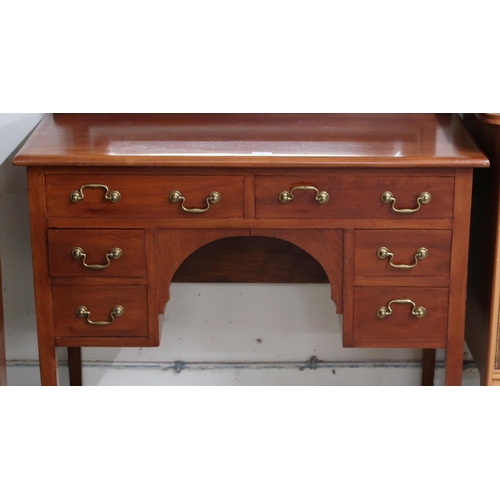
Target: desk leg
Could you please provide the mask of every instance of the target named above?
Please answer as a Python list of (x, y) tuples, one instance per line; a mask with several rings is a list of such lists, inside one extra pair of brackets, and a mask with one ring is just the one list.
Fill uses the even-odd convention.
[(455, 185), (454, 227), (451, 257), (450, 280), (450, 292), (448, 318), (448, 328), (446, 356), (445, 385), (462, 385), (463, 356), (465, 329), (465, 314), (467, 281), (468, 259), (469, 230), (472, 190), (472, 170), (464, 169), (456, 172)]
[(57, 372), (57, 361), (52, 311), (52, 305), (51, 284), (48, 265), (48, 245), (45, 188), (45, 180), (43, 167), (31, 167), (27, 171), (30, 213), (31, 247), (37, 250), (33, 252), (33, 266), (34, 286), (37, 323), (38, 348), (39, 354), (41, 385), (57, 385), (58, 381)]
[(462, 385), (463, 359), (463, 355), (464, 347), (463, 349), (463, 343), (459, 345), (450, 345), (446, 351), (446, 366), (445, 381), (446, 385)]
[(71, 386), (82, 386), (82, 378), (81, 355), (81, 347), (67, 347), (68, 357), (69, 379)]
[(423, 349), (422, 372), (422, 386), (434, 386), (435, 371), (436, 349)]
[(55, 344), (51, 338), (43, 338), (39, 331), (38, 341), (39, 345), (40, 375), (42, 386), (53, 386), (58, 385), (58, 372), (57, 374), (58, 363)]

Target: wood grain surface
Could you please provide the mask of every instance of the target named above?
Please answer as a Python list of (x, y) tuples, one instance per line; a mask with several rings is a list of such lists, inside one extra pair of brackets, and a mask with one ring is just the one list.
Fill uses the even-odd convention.
[[(52, 277), (77, 276), (92, 278), (113, 277), (133, 277), (146, 276), (145, 230), (84, 230), (80, 229), (68, 230), (50, 229), (48, 233), (50, 273)], [(85, 261), (86, 265), (107, 265), (106, 255), (114, 248), (118, 248), (123, 252), (119, 259), (109, 258), (110, 263), (108, 267), (101, 269), (88, 268), (83, 265), (83, 258), (76, 259), (71, 255), (74, 247), (80, 247), (86, 255)]]
[(489, 164), (468, 135), (459, 117), (455, 115), (413, 114), (326, 114), (151, 114), (147, 115), (75, 114), (47, 115), (14, 160), (14, 165), (63, 166), (195, 166), (204, 168), (216, 165), (291, 168), (298, 166), (339, 167), (348, 166), (421, 168), (426, 166), (483, 167)]
[[(454, 178), (450, 176), (432, 177), (407, 177), (378, 175), (374, 176), (343, 175), (317, 176), (304, 174), (300, 176), (270, 176), (264, 175), (256, 177), (256, 219), (281, 218), (365, 218), (368, 213), (372, 219), (384, 219), (388, 218), (400, 220), (427, 219), (450, 219), (453, 214)], [(297, 186), (314, 186), (320, 191), (326, 191), (330, 199), (324, 204), (315, 200), (315, 192), (311, 190), (293, 191), (294, 199), (288, 203), (282, 203), (279, 199), (279, 194), (283, 191), (288, 191)], [(414, 209), (418, 207), (417, 198), (424, 192), (429, 192), (433, 198), (428, 204), (424, 204), (414, 213), (398, 213), (392, 209), (392, 204), (386, 204), (381, 199), (381, 195), (388, 190), (396, 198), (395, 209)]]
[(251, 237), (236, 237), (217, 240), (202, 247), (192, 253), (177, 270), (172, 278), (172, 282), (211, 283), (328, 283), (328, 278), (322, 266), (309, 254), (299, 247), (281, 239), (259, 236)]
[[(452, 231), (448, 230), (355, 230), (355, 257), (354, 272), (356, 276), (390, 276), (399, 278), (420, 277), (438, 277), (449, 276), (450, 270)], [(428, 250), (428, 258), (418, 261), (414, 268), (397, 268), (390, 265), (389, 258), (381, 259), (377, 256), (377, 252), (380, 247), (384, 247), (394, 254), (392, 261), (394, 265), (415, 265), (415, 255), (422, 246)]]
[[(376, 341), (379, 347), (389, 347), (385, 340), (398, 340), (402, 348), (406, 341), (434, 340), (443, 341), (446, 337), (448, 314), (448, 302), (449, 292), (448, 288), (396, 287), (354, 287), (354, 337), (360, 346), (363, 339), (371, 340), (371, 346)], [(404, 304), (392, 304), (393, 314), (383, 319), (379, 318), (376, 313), (379, 308), (387, 306), (390, 301), (397, 299), (411, 299), (417, 307), (422, 306), (427, 310), (427, 315), (423, 318), (419, 319), (411, 315), (412, 305)]]
[[(110, 285), (108, 286), (52, 286), (52, 292), (54, 307), (54, 327), (59, 337), (66, 336), (93, 337), (126, 337), (130, 336), (143, 337), (148, 336), (147, 319), (147, 287)], [(110, 314), (115, 306), (121, 306), (125, 309), (123, 316), (115, 318), (113, 324), (102, 326), (91, 325), (85, 319), (76, 315), (76, 309), (81, 306), (85, 306), (90, 312), (90, 321), (104, 321), (109, 322), (111, 318)]]
[[(46, 181), (47, 197), (47, 208), (49, 216), (59, 217), (169, 217), (196, 220), (207, 218), (243, 218), (243, 176), (187, 176), (151, 175), (147, 176), (105, 175), (47, 175)], [(185, 208), (206, 208), (206, 199), (212, 191), (220, 192), (221, 200), (216, 204), (212, 204), (206, 213), (189, 213), (182, 210), (181, 204), (170, 201), (169, 194), (176, 189), (186, 198)], [(110, 191), (118, 191), (122, 198), (117, 202), (113, 203), (105, 199), (106, 188), (83, 188), (84, 199), (75, 203), (70, 200), (69, 194), (88, 184), (100, 184), (108, 187)]]

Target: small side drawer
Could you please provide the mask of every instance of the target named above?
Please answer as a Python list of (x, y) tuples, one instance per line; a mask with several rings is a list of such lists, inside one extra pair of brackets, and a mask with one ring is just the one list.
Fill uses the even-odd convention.
[(48, 233), (50, 276), (80, 276), (139, 277), (146, 276), (146, 262), (145, 235), (143, 230), (64, 230), (50, 229)]
[[(60, 337), (74, 336), (79, 337), (148, 337), (147, 321), (148, 316), (147, 287), (141, 286), (53, 286), (52, 290), (55, 336)], [(88, 309), (89, 315), (78, 316), (76, 310), (81, 307)], [(113, 317), (112, 311), (119, 306), (123, 309), (123, 314)], [(89, 321), (110, 323), (105, 325), (90, 324)]]
[[(372, 346), (375, 340), (380, 342), (380, 347), (384, 347), (384, 341), (389, 341), (388, 346), (395, 347), (393, 340), (400, 341), (398, 347), (406, 347), (405, 342), (414, 345), (416, 341), (445, 340), (447, 335), (449, 288), (397, 287), (354, 287), (354, 313), (353, 334), (356, 346), (361, 346), (364, 339)], [(425, 308), (425, 316), (420, 318), (412, 314), (414, 307), (411, 303), (390, 303), (395, 300), (409, 300), (415, 304), (415, 309), (421, 307)], [(377, 313), (382, 308), (393, 312), (382, 319)]]
[(450, 273), (451, 250), (452, 230), (355, 230), (354, 276), (442, 277), (447, 277)]
[[(409, 170), (407, 176), (354, 175), (308, 176), (257, 176), (255, 180), (256, 218), (344, 218), (399, 219), (403, 220), (420, 219), (453, 219), (454, 177), (433, 177), (413, 176)], [(382, 199), (383, 193), (391, 193), (394, 200), (386, 204)], [(430, 193), (430, 202), (420, 203), (422, 193)], [(326, 196), (320, 193), (328, 194), (328, 201), (324, 201)], [(401, 210), (414, 210), (411, 212), (401, 212)]]
[[(202, 175), (198, 176), (178, 175), (68, 175), (48, 174), (46, 180), (47, 210), (49, 217), (148, 217), (221, 218), (243, 218), (243, 176), (216, 176)], [(169, 195), (174, 191), (178, 192), (185, 198), (184, 206), (189, 209), (208, 210), (199, 212), (190, 212), (182, 209), (181, 202), (172, 202)], [(218, 192), (221, 198), (215, 203), (206, 203), (212, 192)]]

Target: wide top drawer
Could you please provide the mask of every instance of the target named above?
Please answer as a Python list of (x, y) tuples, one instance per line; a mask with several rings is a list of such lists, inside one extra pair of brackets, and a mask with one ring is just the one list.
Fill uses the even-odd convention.
[(50, 217), (173, 217), (196, 218), (243, 218), (243, 176), (222, 176), (156, 175), (70, 175), (48, 174), (46, 179), (47, 212)]
[(293, 176), (275, 176), (265, 175), (256, 177), (256, 218), (329, 218), (414, 219), (453, 219), (454, 193), (454, 178), (450, 176), (387, 176), (343, 175), (339, 174), (326, 176), (311, 175)]

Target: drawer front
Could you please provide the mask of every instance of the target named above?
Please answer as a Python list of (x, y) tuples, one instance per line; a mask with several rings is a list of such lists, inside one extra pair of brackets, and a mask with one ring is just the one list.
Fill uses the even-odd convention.
[[(47, 212), (50, 217), (150, 217), (219, 218), (243, 218), (243, 176), (233, 176), (137, 175), (55, 175), (46, 175)], [(206, 202), (213, 191), (219, 193), (220, 199), (214, 203)], [(170, 200), (170, 194), (176, 191), (186, 200), (179, 199), (176, 203)], [(205, 211), (192, 212), (183, 210), (182, 202), (185, 208)]]
[(452, 230), (355, 230), (355, 247), (354, 272), (355, 276), (447, 277), (450, 273), (451, 250)]
[(121, 277), (141, 277), (146, 276), (146, 264), (145, 235), (143, 230), (62, 230), (50, 229), (48, 233), (50, 276), (98, 276)]
[[(403, 348), (405, 341), (445, 340), (447, 330), (449, 289), (445, 288), (398, 287), (354, 287), (354, 315), (353, 332), (355, 340), (380, 340), (383, 347), (383, 340), (400, 340)], [(416, 314), (420, 306), (426, 309), (425, 317), (419, 318), (412, 314), (413, 305), (409, 303), (391, 303), (391, 301), (405, 299), (414, 301)], [(384, 307), (386, 311), (386, 316), (382, 318), (377, 314)], [(383, 310), (379, 314), (384, 315)]]
[[(147, 288), (143, 286), (53, 286), (52, 290), (55, 337), (62, 337), (74, 336), (81, 337), (148, 337), (147, 319), (148, 315), (147, 302)], [(116, 315), (113, 320), (112, 310), (120, 305), (123, 309), (122, 316)], [(89, 314), (82, 314), (78, 316), (76, 310), (81, 307), (85, 307)], [(104, 325), (89, 324), (89, 321), (111, 323)]]
[[(391, 218), (407, 220), (416, 219), (451, 219), (453, 215), (454, 177), (412, 177), (410, 172), (408, 176), (356, 176), (352, 175), (318, 176), (257, 176), (255, 181), (256, 203), (256, 218), (368, 218), (378, 219)], [(420, 197), (424, 193), (430, 193), (431, 197), (429, 203), (423, 203), (418, 200), (428, 201), (426, 197)], [(384, 193), (391, 193), (393, 198), (386, 196), (387, 204), (381, 199)], [(413, 212), (399, 212), (395, 210), (416, 210)], [(321, 193), (327, 193), (328, 201), (321, 203), (326, 197)], [(318, 189), (303, 189), (303, 186)]]

